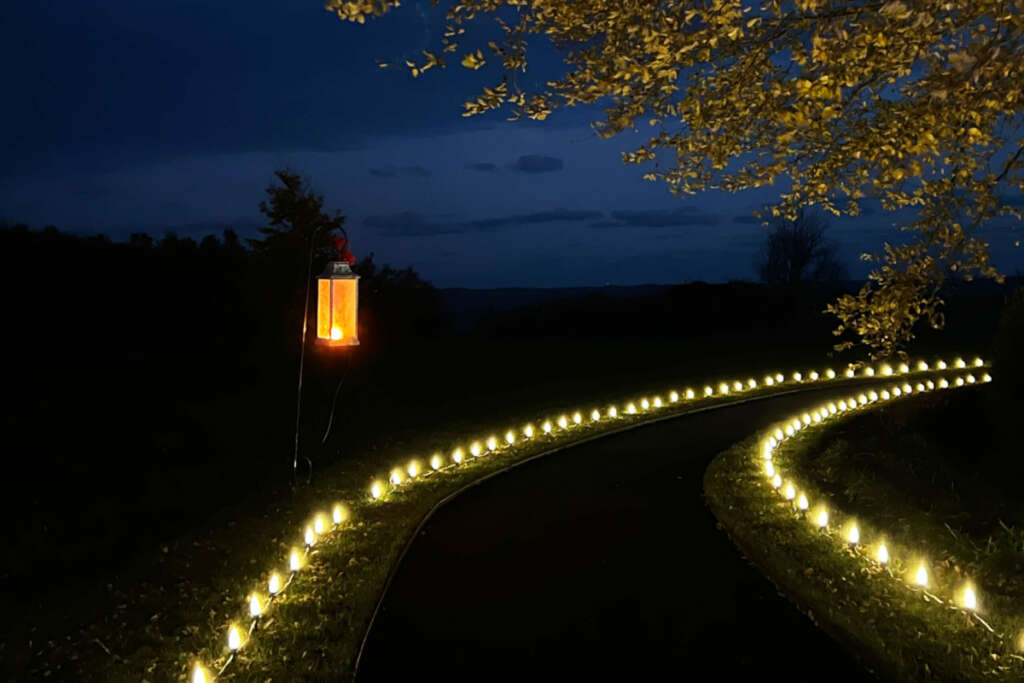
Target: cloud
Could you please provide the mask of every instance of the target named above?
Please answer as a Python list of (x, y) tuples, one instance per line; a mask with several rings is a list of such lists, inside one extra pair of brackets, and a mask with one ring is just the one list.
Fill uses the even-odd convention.
[(603, 218), (603, 212), (596, 210), (585, 210), (556, 209), (545, 211), (482, 219), (468, 221), (462, 224), (468, 228), (476, 230), (492, 230), (510, 226), (561, 221), (582, 221)]
[(595, 228), (615, 228), (627, 226), (627, 223), (617, 221), (613, 220), (599, 220), (588, 224), (588, 227)]
[(474, 163), (467, 163), (466, 168), (471, 170), (483, 172), (493, 172), (497, 170), (497, 165), (489, 162), (476, 162)]
[(507, 166), (512, 170), (530, 174), (559, 171), (563, 169), (563, 161), (559, 158), (540, 155), (527, 155), (518, 157), (517, 161)]
[(632, 226), (643, 227), (691, 226), (698, 225), (718, 225), (718, 215), (710, 214), (703, 214), (697, 211), (696, 207), (684, 206), (673, 210), (643, 210), (633, 211), (623, 210), (610, 212), (612, 218), (622, 221)]
[(466, 231), (456, 224), (434, 221), (417, 212), (406, 211), (399, 213), (369, 216), (363, 219), (364, 226), (377, 229), (382, 235), (392, 237), (410, 237), (460, 233)]
[(388, 165), (381, 168), (373, 168), (369, 169), (369, 173), (377, 177), (388, 178), (392, 178), (401, 176), (408, 177), (428, 177), (432, 175), (431, 171), (419, 165), (414, 165), (398, 166)]

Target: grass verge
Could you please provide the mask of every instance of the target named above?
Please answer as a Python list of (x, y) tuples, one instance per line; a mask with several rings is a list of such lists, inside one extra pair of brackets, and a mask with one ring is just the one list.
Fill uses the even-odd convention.
[[(812, 502), (804, 515), (778, 493), (765, 475), (762, 445), (769, 434), (755, 435), (715, 458), (705, 474), (705, 500), (735, 544), (776, 586), (817, 624), (861, 659), (866, 667), (887, 680), (1020, 680), (1024, 672), (1018, 636), (1024, 623), (1013, 607), (1020, 604), (1011, 585), (1020, 577), (1003, 573), (1003, 583), (991, 582), (978, 554), (956, 555), (954, 536), (933, 515), (930, 506), (913, 505), (911, 496), (894, 481), (888, 487), (873, 477), (870, 496), (857, 495), (853, 471), (845, 481), (835, 474), (836, 457), (823, 456), (842, 431), (862, 430), (879, 414), (932, 407), (959, 392), (964, 401), (983, 393), (978, 387), (947, 393), (928, 393), (877, 409), (874, 405), (812, 429), (803, 429), (774, 451), (775, 467), (801, 483), (800, 491)], [(993, 634), (969, 611), (956, 605), (966, 581), (971, 581), (980, 596), (979, 613), (1002, 637)], [(914, 585), (914, 575), (923, 562), (930, 573), (927, 591)], [(892, 557), (884, 567), (877, 560), (878, 543), (885, 542)], [(827, 528), (821, 531), (815, 523), (820, 505), (830, 513)], [(851, 524), (857, 523), (861, 542), (854, 546), (847, 541)], [(948, 496), (940, 485), (930, 490), (933, 500)]]

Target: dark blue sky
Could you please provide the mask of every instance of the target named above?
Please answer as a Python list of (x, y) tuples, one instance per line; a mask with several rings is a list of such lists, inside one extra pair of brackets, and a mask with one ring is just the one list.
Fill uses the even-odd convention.
[[(502, 114), (462, 119), (460, 104), (498, 76), (484, 69), (473, 73), (457, 65), (414, 79), (404, 70), (378, 68), (376, 61), (419, 60), (419, 49), (439, 47), (442, 10), (418, 0), (363, 26), (338, 21), (315, 0), (209, 2), (205, 0), (36, 0), (5, 5), (0, 31), (7, 103), (0, 111), (4, 165), (0, 172), (0, 219), (124, 237), (132, 231), (200, 235), (230, 227), (250, 235), (261, 222), (258, 206), (274, 169), (287, 164), (307, 175), (330, 209), (344, 212), (357, 255), (374, 250), (379, 261), (412, 266), (439, 286), (550, 286), (653, 283), (748, 278), (765, 229), (750, 220), (749, 211), (774, 198), (770, 190), (731, 195), (709, 193), (688, 199), (673, 198), (665, 185), (641, 180), (643, 167), (622, 165), (620, 152), (633, 148), (648, 132), (602, 141), (586, 125), (600, 114), (598, 108), (558, 111), (545, 122), (508, 123)], [(857, 254), (898, 238), (892, 217), (875, 210), (858, 219), (832, 219), (832, 234), (855, 277), (867, 273)], [(541, 82), (562, 71), (554, 50), (540, 44), (531, 57), (530, 78)], [(999, 248), (996, 262), (1010, 271), (1021, 265), (1020, 252)]]

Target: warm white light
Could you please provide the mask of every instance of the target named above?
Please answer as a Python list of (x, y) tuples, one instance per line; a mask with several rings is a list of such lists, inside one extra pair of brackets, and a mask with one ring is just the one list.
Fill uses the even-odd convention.
[(890, 366), (886, 364), (881, 367), (881, 374), (884, 376), (890, 376), (893, 374), (893, 370)]
[(617, 409), (613, 406), (608, 409), (607, 413), (610, 418), (614, 418), (617, 417)]
[(828, 405), (828, 411), (830, 415), (834, 415), (837, 411), (837, 407), (835, 403), (831, 401)]
[(847, 378), (853, 378), (855, 375), (855, 370), (852, 368), (850, 368), (846, 370), (845, 375)]
[(776, 383), (780, 383), (784, 382), (784, 375), (781, 373), (776, 373), (775, 377)]
[(919, 382), (915, 387), (915, 391), (921, 392), (925, 391), (925, 385)]
[(889, 400), (890, 398), (890, 393), (886, 390), (882, 390), (880, 394), (882, 400)]
[(909, 394), (913, 392), (913, 388), (909, 383), (905, 383), (902, 388), (904, 392)]
[[(573, 422), (578, 425), (582, 423), (582, 416), (580, 412), (575, 412), (572, 417)], [(661, 403), (660, 399), (655, 399), (655, 405), (660, 407)]]
[(331, 328), (330, 335), (330, 339), (335, 341), (343, 339), (343, 332), (341, 328), (335, 326)]
[(787, 484), (784, 491), (784, 495), (787, 500), (793, 500), (796, 495), (795, 489), (792, 484)]
[(768, 443), (764, 444), (763, 452), (765, 460), (771, 460), (773, 452), (773, 447)]
[(695, 393), (693, 389), (688, 388), (685, 392), (685, 398), (688, 399), (692, 399), (695, 397)]
[(777, 472), (772, 479), (772, 484), (775, 489), (779, 489), (782, 485), (782, 480), (779, 474)]
[(600, 411), (596, 409), (594, 409), (591, 414), (591, 419), (596, 422), (600, 420), (601, 414), (600, 416)]
[(722, 394), (728, 394), (729, 392), (729, 386), (727, 383), (723, 382), (719, 384), (719, 393)]
[(984, 361), (979, 357), (976, 357), (973, 363), (975, 367), (980, 367), (984, 365)]
[(457, 465), (462, 463), (464, 458), (464, 454), (461, 448), (456, 448), (453, 452), (451, 457), (453, 462)]
[(802, 381), (802, 374), (799, 372), (794, 372), (792, 376), (794, 380), (798, 382)]
[(765, 462), (765, 470), (767, 477), (771, 478), (775, 476), (775, 469), (773, 464), (770, 460)]
[(636, 413), (637, 411), (635, 404), (631, 402), (627, 405), (626, 410), (627, 414), (631, 415)]
[(312, 528), (310, 527), (306, 527), (304, 535), (304, 541), (307, 546), (311, 546), (315, 545), (316, 541), (316, 537)]
[(964, 385), (964, 379), (961, 377), (957, 377), (955, 381), (955, 386), (960, 387)]
[(838, 408), (840, 411), (844, 411), (847, 409), (847, 405), (845, 400), (840, 400), (838, 403)]
[(482, 451), (482, 448), (478, 441), (471, 444), (469, 451), (470, 450), (471, 455), (475, 457), (479, 457)]
[(435, 471), (439, 470), (443, 464), (443, 458), (438, 454), (436, 454), (431, 457), (430, 462), (431, 469)]
[(775, 382), (773, 377), (767, 375), (764, 379), (765, 384), (768, 386), (773, 386)]
[(915, 575), (915, 581), (919, 586), (926, 587), (928, 584), (928, 573), (926, 567), (922, 563), (918, 568)]
[(809, 374), (809, 379), (813, 381), (814, 381), (818, 380), (819, 376), (819, 374), (815, 371), (811, 371)]
[(795, 418), (793, 421), (792, 425), (795, 431), (801, 429), (802, 425), (802, 424), (799, 418)]
[(528, 439), (533, 437), (534, 433), (534, 429), (532, 425), (528, 423), (523, 429), (524, 436)]
[(892, 396), (897, 397), (901, 396), (902, 392), (900, 388), (898, 386), (894, 386), (893, 388), (892, 386)]
[(821, 419), (821, 415), (819, 411), (814, 411), (812, 414), (812, 419), (814, 423), (820, 423)]
[(974, 590), (970, 585), (966, 585), (963, 590), (961, 598), (961, 606), (970, 610), (977, 610), (977, 598)]
[(790, 437), (794, 435), (795, 431), (792, 426), (793, 425), (788, 425), (786, 428), (786, 435)]
[(194, 669), (192, 679), (192, 683), (207, 683), (207, 678), (204, 670), (201, 666), (197, 664)]
[(553, 428), (551, 421), (545, 421), (542, 425), (542, 431), (546, 434), (550, 434)]
[(938, 386), (943, 389), (948, 388), (949, 385), (947, 380), (945, 378), (941, 378), (939, 382)]
[(808, 413), (804, 413), (801, 419), (802, 419), (803, 423), (805, 426), (810, 424), (811, 422), (811, 417)]
[(834, 379), (836, 375), (835, 371), (832, 369), (827, 369), (825, 373), (827, 379)]
[(935, 387), (935, 383), (931, 380), (926, 380), (925, 384), (928, 390), (933, 390)]
[(389, 477), (389, 481), (392, 485), (397, 486), (401, 484), (402, 480), (402, 475), (401, 470), (396, 468), (391, 471)]
[(375, 500), (379, 499), (382, 494), (382, 485), (378, 482), (374, 482), (371, 486), (370, 491), (371, 497)]
[(957, 358), (955, 362), (955, 367), (958, 368), (964, 368), (967, 366), (966, 365), (965, 361), (961, 358)]
[(491, 436), (487, 438), (486, 444), (488, 451), (495, 451), (498, 445), (497, 437)]
[(937, 363), (936, 367), (940, 370), (944, 370), (947, 368), (947, 364), (943, 360), (939, 360)]
[(656, 408), (661, 408), (663, 404), (662, 403), (662, 399), (661, 401), (660, 397), (655, 397), (653, 400), (653, 406)]
[(562, 415), (558, 419), (557, 423), (559, 427), (563, 429), (567, 428), (568, 424), (568, 420), (566, 416)]
[[(332, 513), (332, 519), (335, 525), (339, 525), (346, 521), (348, 516), (346, 508), (340, 504), (336, 504), (333, 508)], [(435, 455), (434, 458), (438, 461), (438, 465), (434, 469), (440, 468), (440, 456)]]
[(236, 626), (232, 626), (229, 630), (228, 637), (228, 648), (233, 652), (237, 652), (241, 646), (241, 638), (239, 630)]
[(770, 438), (769, 436), (768, 442), (769, 446), (774, 449), (778, 444), (778, 442), (775, 436), (771, 436)]
[(889, 553), (885, 544), (881, 543), (878, 548), (877, 557), (878, 562), (883, 565), (887, 564), (889, 560)]
[(751, 378), (749, 378), (747, 382), (748, 389), (752, 389), (757, 387), (757, 383), (755, 379)]
[(873, 390), (868, 393), (869, 401), (874, 402), (878, 400), (878, 394), (874, 391)]
[(783, 433), (781, 429), (777, 429), (774, 434), (775, 438), (779, 441), (781, 441), (784, 437)]
[(743, 384), (739, 381), (738, 380), (733, 382), (733, 390), (738, 392), (743, 390)]
[(983, 383), (984, 382), (991, 382), (992, 378), (990, 374), (986, 373), (985, 373), (982, 378)]
[(864, 394), (860, 394), (857, 400), (860, 405), (866, 405), (868, 401), (868, 397)]
[(648, 410), (650, 407), (650, 403), (647, 398), (643, 398), (641, 401), (641, 408), (644, 410)]
[(902, 373), (908, 373), (910, 369), (907, 363), (901, 363), (899, 366), (899, 372)]
[(704, 389), (704, 394), (705, 396), (709, 396), (713, 395), (714, 392), (712, 387), (710, 386), (705, 386)]
[(828, 524), (828, 519), (829, 519), (827, 510), (821, 509), (818, 515), (817, 520), (817, 526), (820, 528), (825, 528)]
[(506, 432), (505, 436), (505, 440), (508, 445), (512, 445), (515, 443), (516, 437), (514, 432), (510, 430)]
[(322, 515), (317, 515), (314, 521), (314, 532), (318, 535), (322, 535), (324, 530), (325, 525), (325, 521)]
[(258, 618), (261, 614), (262, 609), (258, 595), (253, 594), (250, 599), (249, 606), (249, 610), (251, 618)]
[(806, 494), (801, 493), (798, 498), (797, 503), (797, 507), (802, 511), (806, 511), (809, 506), (809, 502), (805, 495)]
[(922, 360), (917, 365), (918, 370), (921, 371), (927, 371), (929, 367), (927, 362), (926, 362)]
[(301, 563), (300, 556), (297, 550), (292, 550), (289, 557), (289, 568), (291, 572), (297, 572), (301, 567)]
[(967, 377), (967, 383), (972, 384), (976, 382), (976, 379), (973, 374), (968, 374)]
[(870, 377), (874, 376), (875, 372), (873, 368), (869, 366), (865, 368), (864, 373), (866, 376)]
[(679, 401), (679, 396), (678, 392), (673, 390), (674, 391), (671, 391), (669, 395), (669, 399), (671, 403), (675, 403)]
[(859, 529), (855, 523), (851, 525), (848, 534), (847, 539), (850, 544), (855, 544), (859, 543), (860, 538)]
[(271, 574), (268, 583), (268, 591), (271, 596), (277, 595), (280, 590), (280, 577), (276, 572)]

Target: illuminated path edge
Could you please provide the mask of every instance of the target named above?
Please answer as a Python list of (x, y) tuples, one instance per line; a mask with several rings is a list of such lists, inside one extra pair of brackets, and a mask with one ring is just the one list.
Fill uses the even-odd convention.
[[(535, 439), (551, 439), (551, 446), (478, 477), (445, 496), (431, 507), (405, 541), (402, 550), (390, 567), (388, 576), (363, 635), (353, 668), (355, 674), (370, 630), (397, 569), (416, 536), (435, 511), (464, 491), (522, 464), (590, 441), (669, 419), (830, 386), (850, 388), (894, 376), (911, 376), (936, 371), (923, 360), (912, 364), (856, 366), (852, 364), (839, 372), (831, 370), (768, 374), (759, 381), (753, 378), (716, 382), (702, 387), (671, 390), (666, 394), (627, 401), (621, 408), (612, 405), (603, 410), (595, 408), (586, 414), (570, 411), (555, 418), (542, 419), (539, 430), (533, 424), (507, 431), (501, 440), (493, 434), (482, 441), (472, 441), (468, 447), (456, 446), (448, 457), (436, 452), (425, 465), (417, 458), (390, 470), (386, 482), (376, 478), (368, 487), (368, 504), (385, 504), (393, 494), (406, 495), (418, 479), (451, 469), (478, 457), (497, 456), (514, 452), (519, 444)], [(275, 601), (284, 595), (294, 579), (303, 568), (321, 537), (342, 532), (351, 521), (350, 506), (354, 501), (336, 501), (328, 505), (330, 512), (315, 512), (302, 534), (301, 551), (294, 546), (286, 561), (287, 571), (271, 573), (264, 587), (265, 597), (258, 590), (250, 593), (245, 605), (249, 623), (247, 628), (235, 623), (228, 630), (224, 655), (213, 663), (214, 676), (206, 663), (195, 661), (191, 666), (191, 683), (205, 683), (224, 674), (235, 660), (237, 654), (257, 632), (260, 623)], [(969, 365), (978, 369), (987, 365), (976, 357)], [(968, 365), (961, 357), (951, 363), (959, 369)], [(946, 370), (946, 362), (939, 360), (937, 368)], [(625, 421), (619, 426), (609, 426), (617, 421)]]
[[(786, 475), (786, 464), (807, 452), (808, 444), (787, 444), (798, 432), (923, 393), (972, 387), (991, 381), (991, 376), (978, 366), (939, 374), (926, 381), (873, 383), (871, 391), (858, 390), (818, 403), (751, 437), (716, 457), (704, 476), (705, 501), (732, 542), (779, 590), (826, 632), (887, 679), (901, 680), (914, 675), (908, 668), (908, 657), (930, 677), (963, 676), (963, 672), (931, 670), (920, 636), (936, 638), (932, 644), (941, 650), (943, 629), (954, 628), (973, 636), (971, 649), (979, 662), (993, 660), (984, 675), (1009, 680), (1024, 679), (1024, 632), (1017, 633), (1016, 616), (984, 614), (984, 596), (970, 579), (946, 580), (937, 588), (927, 558), (920, 550), (890, 541), (884, 529), (872, 528), (865, 533), (863, 522), (820, 503), (812, 489)], [(872, 628), (856, 630), (848, 626), (886, 611), (896, 630), (905, 631), (898, 600), (920, 600), (912, 605), (942, 620), (923, 625), (909, 616), (905, 625), (923, 628), (892, 652)], [(822, 578), (821, 565), (815, 559), (832, 552), (856, 571)], [(846, 587), (856, 600), (863, 592), (875, 601), (875, 615), (870, 614), (871, 603), (848, 603), (835, 604), (825, 592), (827, 586), (835, 592)], [(856, 588), (847, 581), (863, 581), (864, 585)], [(775, 532), (788, 529), (780, 540)]]

